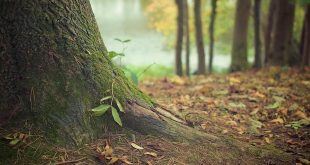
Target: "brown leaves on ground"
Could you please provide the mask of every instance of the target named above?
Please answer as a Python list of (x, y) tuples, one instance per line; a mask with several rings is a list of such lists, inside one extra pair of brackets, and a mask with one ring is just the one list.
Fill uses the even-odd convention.
[(166, 109), (179, 116), (195, 126), (210, 133), (232, 135), (241, 140), (257, 145), (261, 145), (272, 144), (287, 152), (304, 156), (309, 158), (310, 148), (310, 72), (310, 68), (306, 68), (302, 70), (273, 67), (258, 71), (253, 71), (241, 72), (225, 75), (218, 75), (198, 76), (190, 78), (183, 78), (177, 77), (154, 80), (144, 80), (140, 86), (142, 90), (152, 96), (159, 104), (164, 105)]

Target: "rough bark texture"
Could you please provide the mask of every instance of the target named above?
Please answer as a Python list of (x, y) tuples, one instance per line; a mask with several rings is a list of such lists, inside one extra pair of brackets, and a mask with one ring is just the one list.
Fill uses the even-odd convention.
[(187, 0), (185, 0), (184, 3), (184, 28), (185, 34), (184, 32), (185, 44), (185, 54), (186, 66), (185, 71), (187, 76), (190, 76), (190, 40), (189, 23), (189, 13), (188, 4)]
[(177, 18), (177, 31), (176, 48), (175, 63), (175, 67), (176, 73), (178, 76), (182, 76), (183, 75), (182, 64), (182, 51), (183, 35), (184, 31), (183, 27), (184, 15), (183, 2), (185, 0), (175, 0), (177, 7), (177, 13), (178, 11)]
[(265, 64), (268, 63), (268, 59), (271, 57), (267, 58), (268, 53), (270, 50), (271, 37), (273, 26), (274, 17), (276, 6), (276, 0), (271, 0), (269, 6), (268, 13), (267, 28), (265, 34), (265, 47), (264, 62)]
[(301, 46), (302, 64), (304, 66), (306, 66), (310, 64), (310, 5), (308, 4), (306, 8), (305, 16), (304, 18), (303, 29), (301, 39)]
[(279, 65), (283, 66), (284, 65), (289, 64), (290, 61), (294, 61), (292, 55), (293, 55), (292, 51), (293, 41), (292, 36), (293, 30), (295, 5), (288, 0), (283, 0), (279, 1), (275, 1), (276, 5), (274, 22), (271, 35), (270, 49), (267, 55), (267, 65)]
[(233, 39), (232, 56), (231, 67), (231, 71), (237, 71), (245, 69), (247, 66), (247, 41), (248, 23), (250, 12), (251, 5), (251, 1), (247, 0), (237, 0), (237, 5), (235, 17), (235, 22)]
[(205, 65), (205, 53), (204, 48), (203, 35), (201, 19), (201, 0), (195, 0), (194, 2), (194, 6), (195, 24), (196, 38), (196, 42), (198, 57), (198, 68), (197, 72), (198, 76), (199, 74), (201, 75), (205, 74), (206, 70)]
[[(113, 65), (107, 56), (107, 51), (101, 39), (91, 7), (87, 0), (73, 1), (69, 0), (39, 0), (27, 1), (19, 0), (13, 1), (6, 0), (1, 1), (0, 20), (1, 70), (0, 81), (1, 99), (0, 104), (1, 124), (11, 124), (18, 121), (29, 120), (51, 136), (55, 136), (55, 140), (64, 140), (69, 143), (80, 144), (84, 141), (88, 141), (96, 136), (96, 131), (101, 131), (104, 125), (97, 121), (87, 114), (90, 109), (98, 104), (100, 98), (110, 93), (103, 93), (108, 89), (113, 90), (114, 96), (124, 104), (126, 100), (139, 100), (143, 103), (142, 93), (128, 81), (124, 77), (123, 72)], [(115, 87), (112, 89), (112, 82)]]
[(217, 0), (211, 0), (211, 7), (212, 9), (211, 14), (210, 18), (211, 17), (210, 21), (209, 30), (210, 39), (209, 52), (209, 68), (208, 66), (209, 73), (212, 73), (213, 58), (214, 50), (214, 29), (216, 16)]
[(260, 68), (262, 67), (261, 48), (260, 31), (260, 14), (261, 4), (261, 0), (255, 0), (254, 3), (254, 31), (255, 37), (254, 41), (255, 49), (255, 56), (254, 63), (253, 67), (256, 68)]

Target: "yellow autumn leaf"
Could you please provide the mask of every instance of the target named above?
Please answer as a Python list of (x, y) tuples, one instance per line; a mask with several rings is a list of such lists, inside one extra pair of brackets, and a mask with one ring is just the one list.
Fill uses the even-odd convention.
[(145, 149), (144, 148), (134, 143), (131, 143), (131, 146), (136, 149), (141, 150)]

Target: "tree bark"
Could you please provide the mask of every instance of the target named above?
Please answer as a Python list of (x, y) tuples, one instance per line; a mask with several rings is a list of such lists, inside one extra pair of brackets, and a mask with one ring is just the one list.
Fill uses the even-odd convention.
[(231, 68), (230, 68), (232, 72), (242, 70), (246, 68), (248, 63), (247, 62), (247, 41), (248, 23), (251, 5), (251, 1), (247, 0), (237, 0), (237, 5), (235, 17), (235, 22), (233, 40), (232, 55)]
[(253, 67), (256, 68), (261, 68), (262, 66), (261, 46), (260, 33), (260, 16), (261, 4), (261, 0), (255, 0), (254, 3), (254, 31), (255, 37), (254, 41), (255, 49), (255, 56), (254, 63)]
[(175, 0), (175, 2), (177, 6), (177, 13), (178, 11), (177, 18), (177, 32), (176, 47), (175, 64), (176, 73), (178, 76), (182, 76), (183, 75), (182, 62), (182, 51), (183, 35), (184, 31), (183, 27), (184, 23), (183, 24), (184, 18), (184, 10), (183, 8), (184, 4), (183, 0)]
[(201, 19), (201, 0), (195, 0), (194, 3), (194, 8), (195, 22), (196, 38), (196, 42), (198, 57), (198, 67), (197, 74), (199, 75), (203, 75), (206, 73), (205, 62), (205, 55), (204, 46), (203, 35)]
[(271, 35), (270, 49), (268, 54), (267, 55), (268, 60), (267, 61), (267, 65), (276, 65), (281, 66), (289, 64), (290, 61), (294, 61), (294, 57), (291, 56), (295, 53), (292, 53), (293, 40), (292, 37), (294, 20), (295, 6), (295, 4), (290, 2), (289, 0), (283, 0), (279, 1), (276, 1), (276, 7), (275, 14), (274, 23)]
[(274, 19), (275, 15), (274, 17), (276, 6), (276, 0), (271, 0), (269, 6), (268, 13), (267, 28), (265, 34), (265, 47), (264, 62), (265, 64), (268, 63), (268, 59), (271, 57), (267, 58), (267, 56), (270, 50), (271, 37), (274, 21)]
[(212, 11), (211, 12), (211, 16), (209, 28), (210, 41), (209, 50), (209, 68), (208, 66), (209, 73), (212, 73), (213, 60), (214, 48), (214, 29), (216, 16), (217, 0), (211, 0), (211, 7)]
[(185, 40), (185, 52), (186, 68), (186, 75), (189, 76), (190, 76), (190, 39), (189, 22), (189, 18), (188, 1), (186, 0), (184, 2), (184, 26), (185, 36), (184, 34)]
[(306, 66), (310, 64), (310, 4), (307, 4), (304, 19), (302, 34), (301, 39), (301, 48), (302, 62), (302, 66)]

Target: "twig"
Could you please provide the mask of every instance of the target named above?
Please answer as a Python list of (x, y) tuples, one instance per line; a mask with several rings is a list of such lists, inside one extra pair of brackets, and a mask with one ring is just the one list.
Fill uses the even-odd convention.
[(67, 161), (55, 163), (55, 165), (60, 165), (70, 163), (75, 163), (83, 160), (87, 158), (85, 157), (75, 160)]

